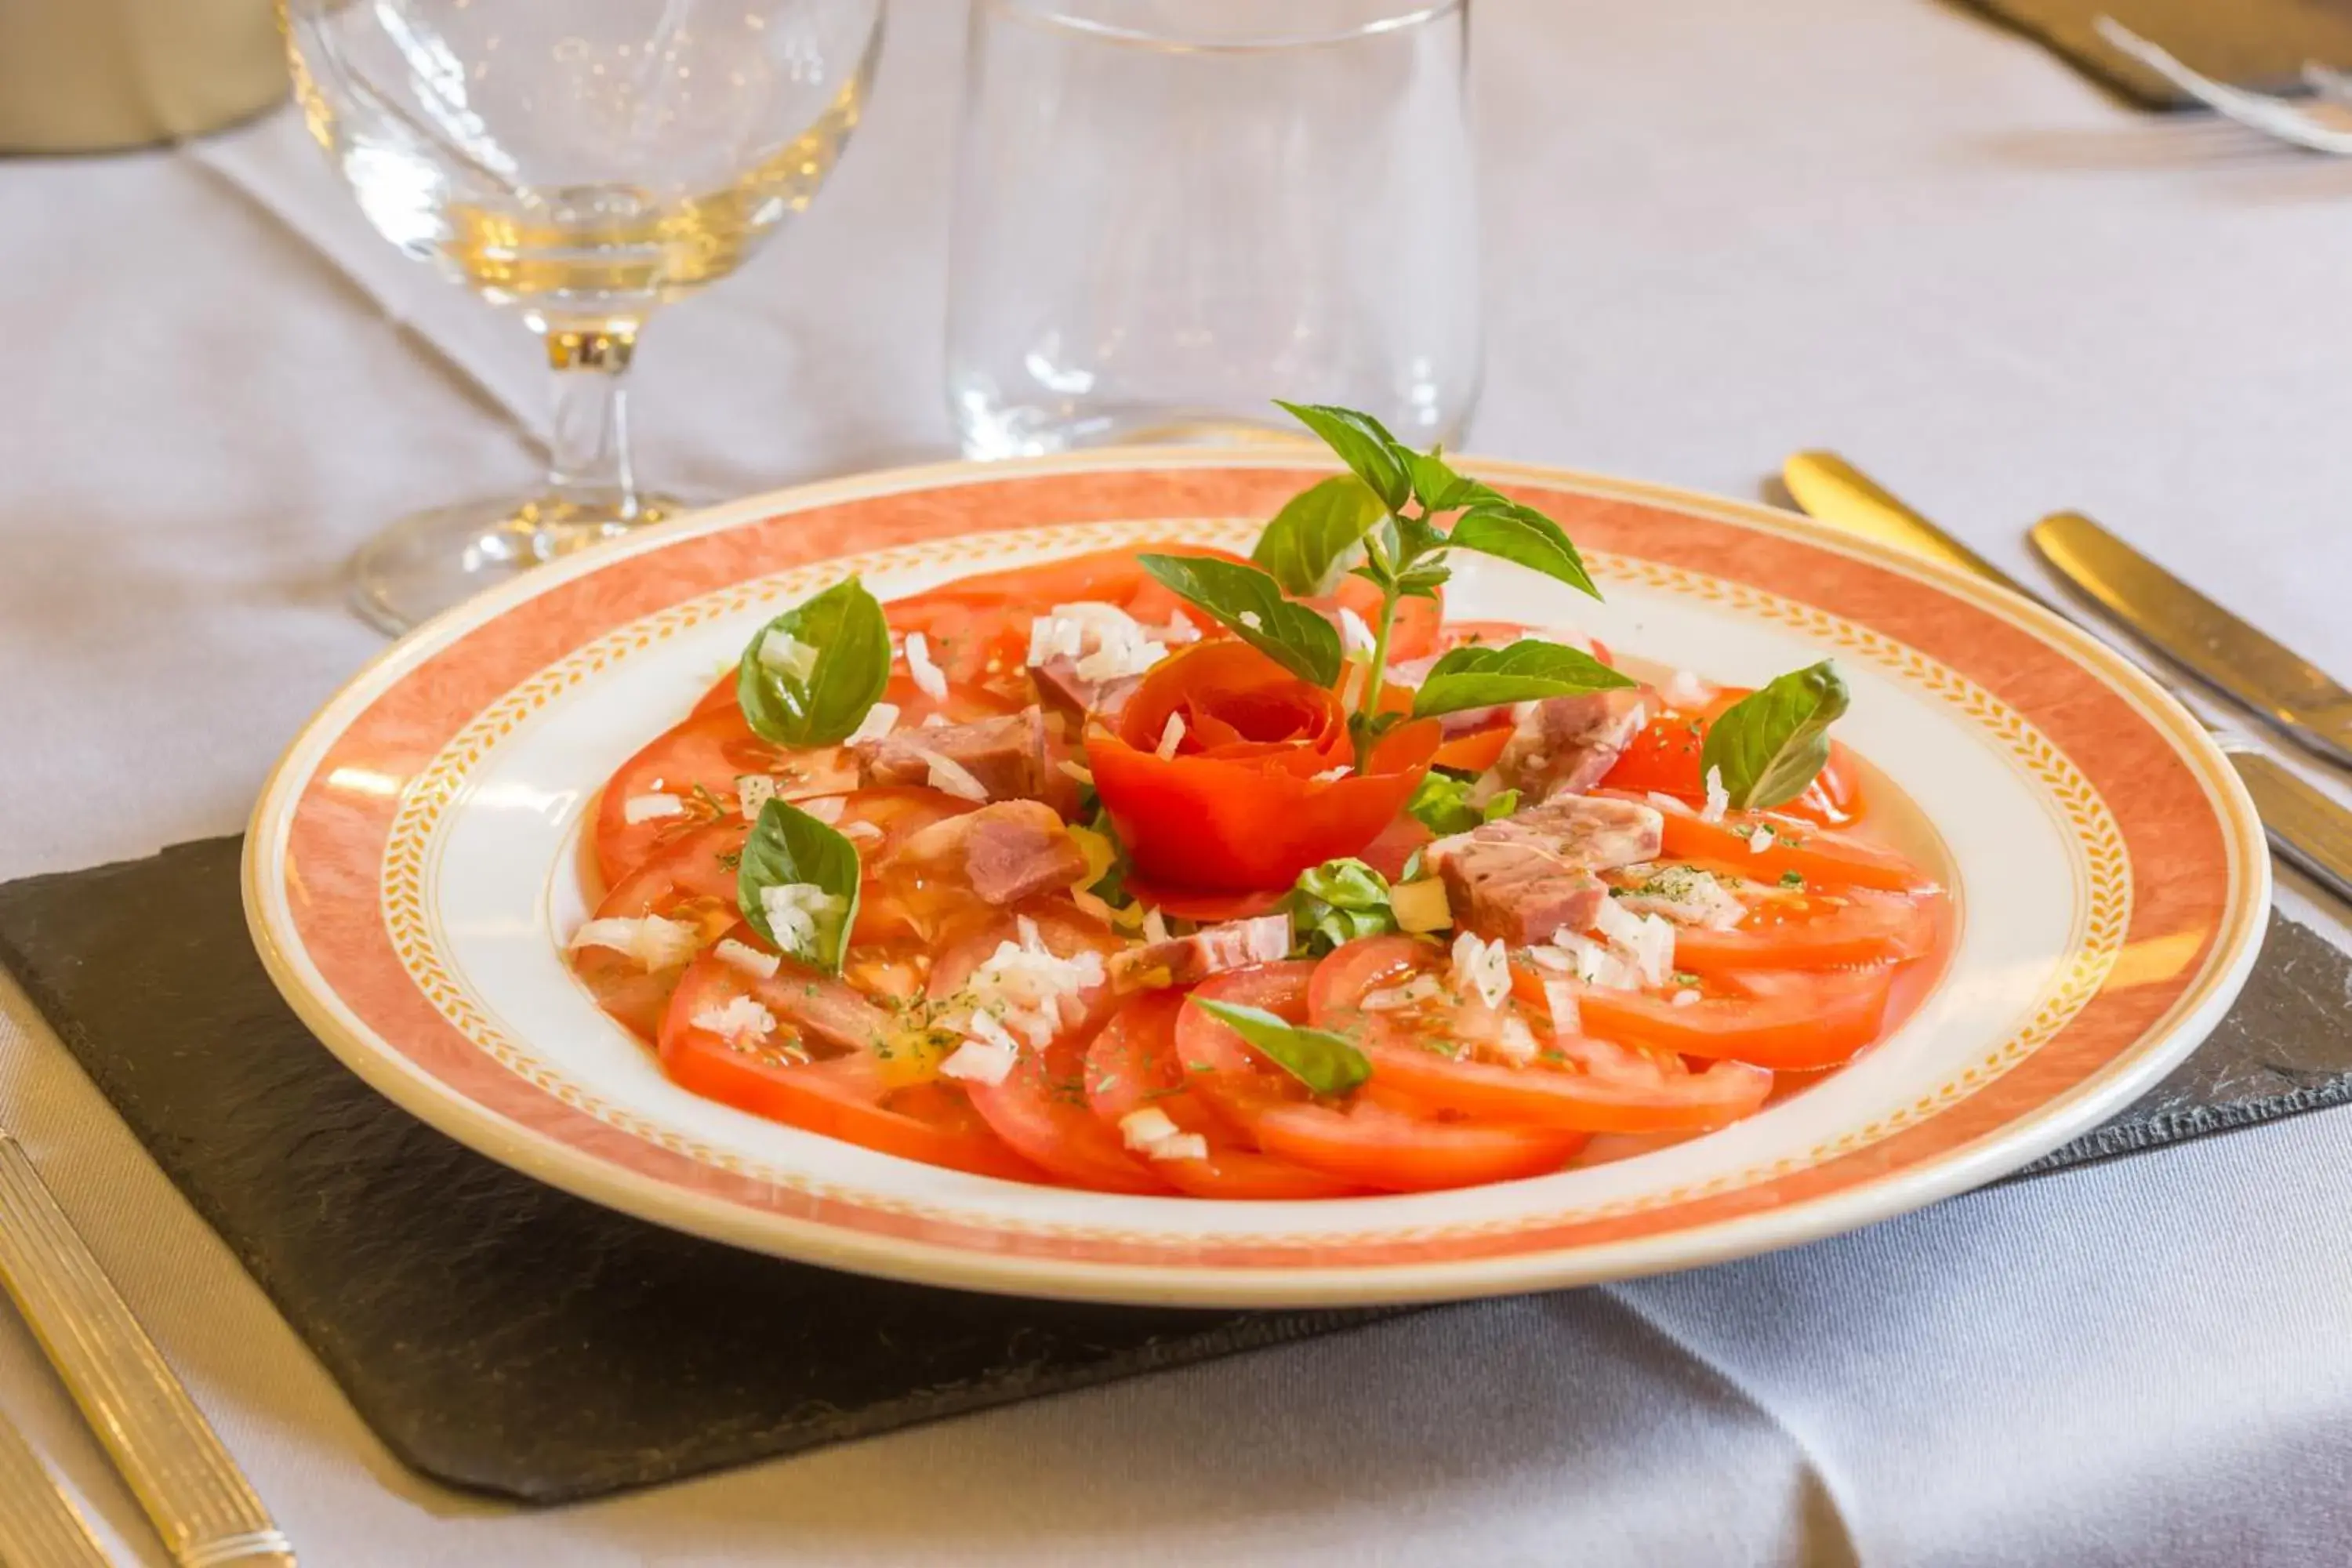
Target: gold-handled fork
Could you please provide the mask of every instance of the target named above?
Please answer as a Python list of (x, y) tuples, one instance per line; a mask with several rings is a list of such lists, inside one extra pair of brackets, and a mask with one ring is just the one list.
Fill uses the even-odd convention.
[(110, 1560), (72, 1500), (46, 1468), (23, 1435), (4, 1418), (0, 1418), (0, 1568), (110, 1568)]
[(294, 1552), (235, 1462), (71, 1225), (16, 1141), (0, 1128), (0, 1284), (16, 1304), (180, 1568), (295, 1568)]
[[(1833, 453), (1813, 449), (1791, 456), (1783, 466), (1782, 481), (1801, 510), (1821, 521), (1969, 571), (2071, 620), (2065, 611), (2000, 570)], [(2352, 812), (2260, 751), (2244, 737), (2208, 724), (2253, 801), (2273, 847), (2281, 856), (2348, 901), (2352, 901)]]

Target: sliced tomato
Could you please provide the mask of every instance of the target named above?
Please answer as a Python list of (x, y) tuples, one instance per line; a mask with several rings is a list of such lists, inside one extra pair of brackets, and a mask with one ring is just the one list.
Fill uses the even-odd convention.
[(1937, 937), (1935, 901), (1926, 896), (1888, 893), (1850, 887), (1834, 893), (1809, 891), (1759, 900), (1738, 926), (1726, 931), (1685, 927), (1675, 932), (1675, 962), (1678, 968), (1704, 973), (1774, 968), (1814, 970), (1915, 959), (1929, 952)]
[(1097, 1117), (1115, 1130), (1122, 1118), (1147, 1106), (1160, 1110), (1181, 1131), (1202, 1136), (1209, 1148), (1205, 1157), (1150, 1161), (1151, 1170), (1190, 1195), (1229, 1199), (1292, 1200), (1341, 1196), (1361, 1189), (1337, 1178), (1266, 1155), (1242, 1142), (1233, 1123), (1192, 1089), (1177, 1057), (1173, 1031), (1186, 996), (1181, 991), (1147, 991), (1124, 1004), (1096, 1037), (1088, 1050), (1083, 1084), (1087, 1101)]
[[(972, 1105), (1010, 1148), (1066, 1183), (1099, 1190), (1132, 1193), (1165, 1193), (1172, 1185), (1127, 1150), (1119, 1135), (1090, 1110), (1081, 1085), (1087, 1047), (1115, 1005), (1108, 982), (1067, 998), (1061, 1005), (1062, 1027), (1042, 1049), (1025, 1043), (1012, 1071), (998, 1084), (968, 1083), (965, 1089)], [(1066, 958), (1085, 952), (1106, 955), (1121, 944), (1107, 926), (1065, 903), (1040, 900), (1025, 907), (1022, 915), (1002, 915), (958, 938), (934, 963), (928, 994), (940, 1001), (954, 996), (1003, 942), (1019, 941), (1020, 919), (1030, 920), (1045, 949)]]
[[(741, 774), (762, 773), (801, 784), (820, 784), (814, 761), (772, 745), (751, 731), (740, 710), (731, 707), (690, 718), (661, 734), (625, 762), (607, 781), (599, 805), (594, 844), (600, 871), (607, 887), (616, 886), (658, 849), (694, 830), (740, 814), (736, 781)], [(629, 802), (667, 795), (679, 808), (675, 814), (629, 821)], [(854, 774), (832, 780), (840, 784), (855, 784)]]
[(1548, 1174), (1562, 1169), (1586, 1141), (1589, 1134), (1549, 1128), (1487, 1124), (1417, 1117), (1380, 1103), (1361, 1100), (1344, 1110), (1309, 1102), (1268, 1107), (1251, 1126), (1266, 1152), (1344, 1180), (1393, 1192), (1441, 1190)]
[(1356, 856), (1392, 882), (1402, 879), (1405, 865), (1416, 851), (1432, 842), (1436, 836), (1420, 820), (1402, 811)]
[[(659, 1054), (666, 1074), (690, 1091), (762, 1117), (908, 1159), (1011, 1180), (1039, 1182), (1042, 1173), (1015, 1155), (955, 1089), (934, 1081), (896, 1086), (887, 1081), (875, 1050), (855, 1049), (823, 1059), (803, 1059), (810, 1047), (840, 1049), (838, 1040), (820, 1040), (817, 1025), (835, 1034), (843, 1021), (876, 1011), (842, 983), (787, 962), (772, 980), (759, 981), (707, 952), (688, 970), (662, 1020)], [(755, 997), (778, 1021), (776, 1033), (761, 1040), (726, 1039), (695, 1021), (737, 996)], [(738, 940), (754, 940), (745, 927)]]
[(1465, 734), (1448, 739), (1438, 747), (1432, 759), (1433, 766), (1468, 773), (1481, 773), (1492, 766), (1500, 756), (1514, 731), (1514, 724), (1507, 716)]
[(1549, 1127), (1577, 1131), (1651, 1132), (1699, 1131), (1724, 1125), (1755, 1111), (1771, 1089), (1771, 1073), (1737, 1062), (1693, 1075), (1677, 1058), (1556, 1033), (1539, 1005), (1523, 1016), (1538, 1043), (1538, 1056), (1524, 1064), (1479, 1058), (1469, 1042), (1494, 1037), (1497, 1016), (1481, 999), (1444, 994), (1425, 1005), (1366, 1011), (1360, 1006), (1366, 993), (1436, 973), (1447, 962), (1441, 949), (1409, 938), (1375, 937), (1345, 944), (1319, 963), (1309, 990), (1311, 1022), (1355, 1039), (1372, 1065), (1375, 1081), (1423, 1110), (1453, 1112), (1487, 1121)]
[[(1750, 879), (1769, 881), (1793, 871), (1811, 888), (1860, 887), (1896, 892), (1924, 892), (1937, 889), (1936, 880), (1901, 854), (1853, 835), (1775, 813), (1760, 812), (1729, 813), (1720, 821), (1709, 823), (1689, 809), (1663, 808), (1662, 856), (1665, 858), (1693, 860), (1738, 868)], [(1752, 849), (1753, 835), (1760, 828), (1769, 828), (1774, 837), (1762, 852)]]
[[(1198, 1007), (1187, 1006), (1179, 1016), (1176, 1038), (1179, 1058), (1220, 1110), (1243, 1124), (1265, 1152), (1335, 1178), (1383, 1191), (1433, 1190), (1542, 1173), (1559, 1169), (1582, 1145), (1585, 1133), (1552, 1128), (1474, 1124), (1381, 1091), (1378, 1069), (1344, 1108), (1310, 1100), (1302, 1085), (1265, 1062), (1232, 1030)], [(1214, 975), (1192, 994), (1260, 1007), (1295, 1022), (1307, 1022), (1318, 964), (1298, 961)]]
[(956, 601), (970, 605), (1022, 606), (1032, 616), (1060, 604), (1091, 602), (1116, 605), (1147, 624), (1167, 624), (1168, 613), (1183, 603), (1144, 571), (1137, 557), (1145, 553), (1174, 554), (1244, 563), (1244, 558), (1219, 549), (1190, 543), (1161, 542), (1102, 551), (1060, 560), (966, 576), (885, 607), (894, 627), (898, 627), (901, 606), (937, 601)]
[[(750, 826), (739, 820), (712, 823), (688, 834), (654, 855), (605, 895), (592, 918), (633, 919), (655, 916), (695, 924), (703, 945), (712, 942), (737, 921), (735, 862)], [(686, 966), (679, 964), (649, 971), (633, 955), (601, 946), (583, 946), (571, 952), (572, 966), (603, 1010), (649, 1044), (656, 1039), (662, 1016)]]
[[(1691, 710), (1664, 709), (1630, 742), (1602, 782), (1602, 787), (1637, 793), (1654, 792), (1675, 795), (1697, 806), (1706, 795), (1701, 761), (1706, 732), (1722, 713), (1750, 692), (1750, 688), (1722, 688), (1702, 709)], [(1797, 799), (1779, 810), (1832, 827), (1850, 822), (1861, 814), (1863, 804), (1859, 765), (1853, 754), (1843, 743), (1832, 741), (1824, 769)]]
[(1730, 973), (1707, 978), (1696, 1001), (1676, 1005), (1669, 995), (1596, 988), (1580, 988), (1578, 1012), (1586, 1032), (1701, 1058), (1737, 1060), (1777, 1070), (1802, 1070), (1837, 1066), (1879, 1037), (1885, 1021), (1895, 967), (1881, 965), (1811, 973), (1786, 971)]

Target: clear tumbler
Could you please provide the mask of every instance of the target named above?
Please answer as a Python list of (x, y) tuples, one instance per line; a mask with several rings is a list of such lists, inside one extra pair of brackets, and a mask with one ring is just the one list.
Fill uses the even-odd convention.
[(1482, 374), (1475, 209), (1465, 84), (1469, 0), (974, 0), (959, 152), (947, 360), (948, 396), (967, 453), (980, 458), (1039, 453), (1109, 441), (1233, 439), (1296, 429), (1271, 399), (1340, 404), (1374, 413), (1407, 443), (1453, 442), (1475, 403)]

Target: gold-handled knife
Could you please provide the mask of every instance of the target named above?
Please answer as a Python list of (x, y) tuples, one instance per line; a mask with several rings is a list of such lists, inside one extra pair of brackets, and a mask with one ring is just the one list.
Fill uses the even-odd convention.
[(2352, 693), (2318, 668), (2189, 586), (2084, 514), (2059, 511), (2038, 522), (2028, 536), (2044, 561), (2071, 586), (2158, 653), (2273, 723), (2289, 739), (2335, 765), (2352, 766)]
[[(1964, 568), (2058, 613), (2057, 609), (1832, 453), (1816, 450), (1798, 453), (1784, 463), (1782, 480), (1801, 509), (1817, 520)], [(2352, 812), (2238, 737), (2218, 731), (2215, 737), (2252, 796), (2273, 847), (2280, 855), (2347, 900), (2352, 902)]]

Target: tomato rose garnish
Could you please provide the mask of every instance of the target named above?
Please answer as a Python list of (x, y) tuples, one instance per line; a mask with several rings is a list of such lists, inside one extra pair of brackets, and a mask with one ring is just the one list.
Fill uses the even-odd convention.
[[(1097, 726), (1087, 737), (1087, 759), (1097, 791), (1137, 869), (1148, 879), (1172, 887), (1232, 891), (1288, 888), (1300, 872), (1331, 858), (1356, 855), (1390, 826), (1425, 774), (1441, 734), (1433, 720), (1401, 723), (1382, 736), (1358, 772), (1345, 711), (1336, 695), (1294, 675), (1240, 641), (1212, 641), (1173, 655), (1154, 667), (1120, 713), (1117, 733)], [(1160, 754), (1173, 721), (1180, 721), (1172, 756)]]

